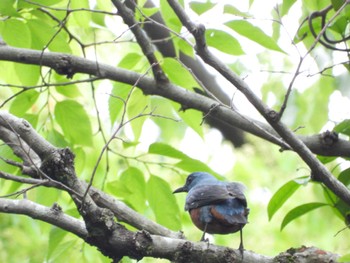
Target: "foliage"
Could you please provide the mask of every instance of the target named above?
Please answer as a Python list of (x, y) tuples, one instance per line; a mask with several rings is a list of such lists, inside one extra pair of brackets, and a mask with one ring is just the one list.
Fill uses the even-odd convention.
[[(251, 210), (250, 224), (246, 228), (246, 247), (265, 254), (275, 254), (289, 247), (310, 243), (343, 254), (349, 249), (343, 233), (333, 238), (335, 233), (349, 223), (349, 206), (322, 184), (313, 178), (310, 171), (295, 154), (288, 152), (280, 153), (276, 147), (266, 141), (260, 141), (249, 135), (247, 144), (233, 152), (230, 144), (203, 122), (203, 114), (162, 97), (148, 96), (135, 86), (76, 73), (71, 80), (46, 67), (0, 61), (1, 109), (28, 120), (43, 137), (57, 147), (70, 147), (76, 155), (76, 169), (80, 178), (88, 181), (95, 174), (93, 185), (121, 200), (138, 212), (172, 230), (183, 230), (189, 239), (198, 240), (200, 234), (190, 222), (188, 215), (183, 210), (184, 196), (174, 197), (171, 190), (183, 184), (187, 174), (197, 170), (209, 172), (220, 178), (220, 173), (228, 180), (240, 180), (248, 186), (247, 197)], [(346, 54), (337, 48), (343, 43), (346, 52), (349, 6), (342, 8), (343, 1), (284, 1), (261, 18), (257, 10), (261, 7), (258, 1), (248, 1), (247, 5), (221, 4), (217, 1), (189, 1), (188, 11), (205, 21), (206, 17), (216, 15), (226, 18), (207, 22), (206, 41), (212, 51), (226, 61), (263, 98), (264, 102), (277, 111), (282, 107), (289, 84), (293, 87), (282, 120), (292, 129), (303, 126), (297, 133), (310, 135), (330, 128), (343, 136), (350, 136), (350, 121), (342, 116), (335, 120), (331, 119), (331, 112), (343, 110), (328, 108), (335, 93), (348, 98), (349, 58), (342, 61), (336, 60), (336, 54)], [(7, 0), (0, 3), (0, 35), (8, 46), (72, 54), (150, 76), (152, 72), (144, 55), (129, 29), (121, 20), (110, 1), (62, 0), (41, 1)], [(99, 252), (71, 234), (50, 225), (14, 215), (0, 214), (0, 262), (59, 262), (68, 261), (91, 262), (109, 262)], [(194, 56), (194, 42), (183, 29), (180, 21), (166, 1), (160, 1), (160, 7), (145, 8), (141, 5), (146, 1), (139, 1), (135, 16), (143, 21), (158, 10), (162, 13), (174, 44), (175, 52)], [(165, 57), (157, 50), (156, 55), (163, 70), (171, 82), (191, 92), (196, 86), (205, 90), (205, 85), (177, 58)], [(34, 188), (27, 192), (27, 198), (47, 206), (57, 202), (67, 214), (80, 217), (74, 205), (64, 192), (47, 188)], [(327, 37), (335, 42), (330, 46), (317, 44), (305, 18), (329, 5), (333, 7), (324, 15), (328, 24)], [(350, 187), (350, 171), (347, 158), (318, 156), (340, 181)], [(0, 179), (1, 196), (11, 195), (27, 187), (12, 181)], [(252, 112), (236, 90), (228, 88), (226, 92), (243, 114)], [(19, 161), (7, 145), (1, 145), (0, 158)], [(21, 176), (21, 170), (1, 161), (0, 170)], [(234, 235), (235, 245), (231, 245), (231, 237), (217, 236), (214, 243), (235, 246), (239, 239)], [(322, 21), (310, 20), (317, 35), (321, 31)], [(301, 28), (293, 28), (284, 22), (288, 19)], [(267, 240), (257, 245), (256, 240), (262, 236)], [(296, 70), (301, 59), (302, 67)], [(321, 228), (323, 237), (318, 236)], [(256, 117), (254, 113), (246, 116)]]

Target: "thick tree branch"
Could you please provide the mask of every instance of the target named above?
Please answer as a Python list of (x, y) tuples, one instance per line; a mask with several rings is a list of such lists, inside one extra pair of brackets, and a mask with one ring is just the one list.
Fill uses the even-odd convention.
[(21, 168), (24, 174), (35, 176), (37, 175), (37, 168), (35, 167), (39, 167), (41, 163), (39, 156), (19, 137), (18, 136), (12, 129), (9, 129), (3, 126), (0, 126), (0, 138), (8, 145), (10, 145), (15, 155), (19, 157), (23, 160), (23, 164), (21, 164)]
[(206, 44), (205, 35), (205, 27), (202, 25), (197, 25), (192, 22), (181, 6), (178, 1), (172, 0), (168, 0), (168, 2), (180, 19), (183, 24), (193, 35), (196, 41), (196, 49), (197, 53), (206, 63), (214, 68), (229, 81), (239, 90), (243, 93), (250, 102), (283, 139), (304, 161), (311, 169), (316, 176), (321, 181), (332, 191), (339, 197), (348, 204), (350, 204), (350, 192), (348, 188), (334, 177), (316, 157), (312, 153), (308, 147), (289, 129), (281, 122), (276, 112), (268, 108), (262, 101), (250, 88), (243, 80), (232, 71), (220, 60), (213, 55), (209, 50)]
[[(0, 115), (0, 126), (2, 130), (7, 128), (8, 139), (12, 138), (11, 143), (9, 146), (14, 149), (14, 153), (17, 154), (21, 158), (28, 161), (28, 156), (37, 162), (39, 162), (37, 157), (30, 152), (32, 151), (43, 160), (46, 156), (50, 155), (55, 148), (37, 133), (27, 121), (23, 119), (17, 118), (10, 114), (2, 111)], [(6, 136), (6, 132), (2, 132), (0, 136)], [(8, 133), (11, 132), (11, 138)], [(6, 137), (1, 137), (2, 140)]]
[(0, 212), (5, 213), (26, 215), (34, 219), (37, 219), (58, 227), (72, 233), (85, 240), (88, 235), (84, 222), (73, 217), (67, 215), (63, 213), (58, 205), (54, 205), (50, 208), (38, 204), (26, 199), (17, 200), (7, 199), (0, 199)]
[(148, 37), (142, 29), (139, 23), (135, 20), (133, 11), (126, 6), (124, 2), (117, 0), (112, 0), (113, 5), (118, 9), (118, 14), (120, 14), (123, 19), (124, 23), (127, 24), (135, 36), (138, 43), (149, 62), (150, 66), (152, 66), (153, 75), (156, 80), (162, 82), (168, 82), (168, 79), (162, 69), (154, 53), (154, 49), (152, 44)]
[[(284, 262), (284, 260), (293, 258), (294, 262), (305, 262), (306, 259), (311, 259), (315, 262), (335, 262), (338, 256), (315, 248), (304, 248), (296, 249), (292, 252), (288, 251), (280, 254), (275, 259), (257, 254), (251, 251), (245, 251), (243, 261), (241, 261), (241, 256), (239, 251), (224, 247), (218, 246), (204, 242), (192, 242), (180, 239), (165, 237), (157, 235), (151, 235), (144, 231), (140, 231), (135, 233), (124, 228), (120, 227), (113, 236), (107, 238), (111, 245), (117, 251), (121, 250), (124, 255), (138, 259), (145, 257), (157, 257), (171, 260), (173, 262), (195, 262), (212, 263), (218, 262), (222, 263), (243, 262), (258, 262), (263, 263)], [(83, 221), (67, 215), (63, 212), (56, 203), (50, 208), (38, 204), (26, 199), (17, 200), (7, 199), (0, 199), (0, 212), (2, 213), (26, 215), (30, 217), (50, 224), (72, 233), (84, 240), (88, 242), (89, 238), (89, 234)]]
[[(178, 55), (176, 54), (172, 35), (170, 34), (171, 30), (167, 27), (163, 18), (161, 12), (157, 12), (148, 18), (143, 14), (142, 14), (146, 20), (142, 28), (147, 34), (159, 51), (165, 57), (177, 57), (194, 75), (202, 84), (209, 93), (213, 95), (222, 103), (233, 108), (231, 97), (225, 93), (215, 77), (197, 57), (192, 57), (185, 54), (180, 50)], [(218, 129), (227, 140), (231, 141), (235, 147), (241, 147), (245, 142), (245, 137), (243, 131), (238, 128), (221, 121), (220, 119), (216, 119), (209, 116), (206, 119), (206, 123), (213, 127)], [(126, 0), (125, 3), (128, 7), (136, 12), (134, 0)], [(153, 8), (157, 6), (150, 0), (145, 3), (144, 7)]]
[[(102, 191), (91, 186), (89, 193), (96, 204), (101, 207), (110, 209), (118, 220), (119, 222), (123, 222), (128, 224), (140, 230), (145, 230), (150, 233), (153, 234), (171, 238), (184, 238), (182, 232), (175, 232), (170, 230), (163, 226), (158, 224), (139, 214), (135, 211), (123, 203), (108, 195)], [(30, 178), (22, 177), (0, 171), (0, 178), (4, 179), (18, 182), (23, 184), (38, 185), (47, 187), (51, 187), (62, 190), (66, 189), (60, 184), (52, 180)], [(80, 182), (87, 187), (87, 183), (83, 181)]]
[[(174, 232), (154, 222), (139, 214), (126, 205), (101, 191), (92, 187), (89, 192), (89, 194), (97, 205), (103, 208), (107, 208), (111, 210), (119, 221), (124, 222), (133, 226), (138, 229), (143, 229), (153, 234), (154, 234), (177, 238), (182, 238), (182, 233)], [(9, 128), (5, 138), (10, 138), (12, 139), (5, 142), (12, 148), (17, 150), (21, 147), (18, 144), (18, 138), (23, 138), (23, 144), (30, 148), (33, 143), (37, 152), (45, 151), (52, 152), (56, 151), (56, 148), (43, 139), (32, 127), (27, 121), (16, 117), (6, 112), (0, 111), (0, 130), (5, 127)], [(49, 178), (49, 180), (36, 179), (19, 177), (0, 172), (0, 177), (3, 178), (29, 184), (38, 184), (49, 187), (53, 187), (64, 190), (68, 188), (56, 181)], [(78, 196), (83, 196), (80, 194), (85, 192), (87, 185), (84, 181), (79, 180), (80, 190), (82, 192), (77, 193)], [(3, 134), (0, 131), (0, 139), (4, 141)], [(28, 139), (31, 144), (27, 143), (26, 139)], [(22, 159), (23, 155), (17, 155)], [(39, 166), (35, 168), (38, 169)]]
[[(16, 62), (20, 63), (46, 66), (56, 70), (60, 74), (71, 75), (79, 73), (83, 73), (132, 85), (138, 82), (138, 86), (145, 94), (154, 95), (158, 95), (169, 99), (179, 103), (185, 108), (192, 108), (203, 112), (205, 116), (209, 115), (219, 119), (228, 124), (241, 129), (280, 146), (283, 149), (289, 149), (289, 147), (269, 125), (252, 119), (224, 106), (220, 106), (216, 101), (199, 94), (189, 92), (189, 91), (169, 83), (158, 86), (154, 79), (131, 71), (111, 66), (86, 59), (62, 53), (47, 52), (43, 53), (41, 51), (11, 47), (4, 45), (0, 45), (0, 60)], [(299, 136), (300, 140), (316, 154), (327, 156), (335, 156), (350, 157), (350, 142), (348, 141), (339, 139), (331, 144), (324, 144), (322, 138), (318, 135), (308, 136), (309, 137)]]
[[(234, 262), (241, 257), (239, 251), (210, 244), (208, 248), (207, 242), (192, 242), (180, 239), (164, 237), (156, 235), (151, 235), (144, 231), (140, 231), (135, 233), (126, 229), (121, 227), (109, 240), (112, 246), (117, 250), (122, 250), (126, 257), (127, 256), (140, 259), (144, 257), (156, 257), (168, 259), (174, 262)], [(49, 208), (26, 199), (17, 200), (5, 199), (0, 199), (0, 212), (4, 213), (25, 215), (30, 217), (50, 224), (72, 233), (84, 240), (88, 240), (89, 234), (83, 221), (67, 215), (61, 210), (59, 206), (55, 204)], [(272, 262), (272, 258), (260, 255), (250, 251), (245, 251), (243, 262), (257, 262), (268, 263)]]

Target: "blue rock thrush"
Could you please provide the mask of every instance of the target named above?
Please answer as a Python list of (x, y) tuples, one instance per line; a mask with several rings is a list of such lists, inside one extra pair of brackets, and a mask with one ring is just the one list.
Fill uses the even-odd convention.
[(185, 205), (185, 211), (189, 211), (192, 221), (203, 233), (200, 241), (205, 241), (205, 233), (216, 234), (225, 234), (234, 233), (240, 230), (240, 244), (239, 249), (243, 255), (244, 246), (243, 245), (242, 228), (247, 224), (247, 217), (249, 213), (246, 199), (243, 193), (245, 188), (243, 184), (234, 182), (226, 182), (220, 181), (210, 174), (205, 172), (194, 172), (188, 176), (185, 185), (175, 190), (173, 193), (188, 192)]

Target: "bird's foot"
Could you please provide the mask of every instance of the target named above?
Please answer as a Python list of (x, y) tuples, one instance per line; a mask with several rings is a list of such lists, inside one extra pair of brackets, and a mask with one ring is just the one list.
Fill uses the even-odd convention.
[(207, 244), (207, 249), (209, 249), (209, 247), (210, 243), (208, 238), (205, 238), (205, 235), (203, 235), (200, 240), (200, 242), (206, 242)]
[(243, 262), (244, 256), (244, 248), (242, 244), (243, 243), (241, 243), (238, 249), (240, 252), (242, 260)]
[(209, 239), (207, 238), (202, 237), (200, 240), (200, 242), (208, 242), (209, 244)]

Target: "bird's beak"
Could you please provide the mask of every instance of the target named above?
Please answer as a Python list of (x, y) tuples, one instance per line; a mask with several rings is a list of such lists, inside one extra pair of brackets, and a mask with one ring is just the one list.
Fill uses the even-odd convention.
[(187, 190), (184, 185), (183, 187), (181, 187), (173, 191), (173, 194), (183, 192), (187, 192)]

